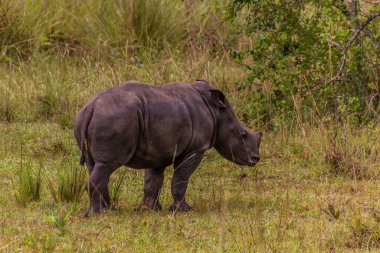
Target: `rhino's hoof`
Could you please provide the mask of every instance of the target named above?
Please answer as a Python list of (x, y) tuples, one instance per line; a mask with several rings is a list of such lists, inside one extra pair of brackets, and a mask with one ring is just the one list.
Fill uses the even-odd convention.
[(181, 211), (186, 212), (191, 210), (193, 208), (185, 202), (183, 202), (176, 204), (177, 203), (173, 203), (169, 208), (169, 211)]
[(138, 211), (149, 210), (158, 211), (162, 210), (162, 206), (157, 202), (153, 204), (148, 203), (144, 202), (141, 203), (133, 210)]
[(162, 210), (162, 206), (160, 204), (157, 199), (150, 198), (144, 197), (144, 198), (141, 202), (138, 207), (135, 208), (135, 211), (152, 210), (157, 211)]
[(89, 208), (85, 213), (85, 217), (87, 218), (91, 216), (91, 214), (99, 214), (103, 211), (102, 210), (98, 208), (99, 209), (95, 209)]
[(102, 208), (96, 207), (98, 208), (91, 208), (87, 209), (87, 210), (84, 215), (87, 218), (91, 216), (91, 214), (100, 214), (106, 211), (115, 210), (115, 207), (114, 206), (110, 204), (111, 205), (103, 205), (103, 207)]

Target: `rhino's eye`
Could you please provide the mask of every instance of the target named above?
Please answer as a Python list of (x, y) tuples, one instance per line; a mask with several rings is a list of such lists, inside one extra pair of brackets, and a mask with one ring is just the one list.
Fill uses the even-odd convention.
[(245, 131), (241, 132), (241, 135), (244, 140), (247, 136), (247, 133), (248, 132)]

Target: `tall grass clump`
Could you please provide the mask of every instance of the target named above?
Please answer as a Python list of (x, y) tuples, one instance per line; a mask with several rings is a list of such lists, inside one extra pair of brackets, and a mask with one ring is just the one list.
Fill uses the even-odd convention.
[[(168, 0), (136, 0), (98, 1), (94, 0), (74, 1), (59, 0), (55, 1), (11, 0), (2, 0), (0, 4), (0, 60), (11, 61), (17, 59), (25, 60), (35, 53), (44, 52), (67, 56), (78, 56), (89, 57), (97, 60), (101, 59), (118, 58), (134, 54), (141, 49), (150, 49), (158, 52), (168, 47), (188, 47), (188, 42), (195, 37), (206, 32), (213, 37), (216, 30), (210, 17), (215, 17), (211, 4), (205, 4), (192, 1)], [(217, 30), (224, 30), (219, 25)], [(202, 39), (209, 37), (205, 35)], [(181, 41), (185, 42), (178, 45)]]
[(376, 169), (379, 165), (378, 146), (378, 140), (379, 136), (378, 129), (368, 126), (364, 129), (355, 129), (351, 126), (347, 125), (340, 125), (331, 128), (325, 132), (326, 136), (326, 144), (324, 149), (325, 157), (325, 161), (329, 166), (329, 172), (333, 175), (341, 175), (355, 180), (366, 179), (370, 179), (376, 177), (377, 173)]
[(88, 54), (97, 60), (106, 58), (107, 59), (113, 58), (120, 59), (120, 57), (133, 57), (136, 53), (147, 50), (158, 52), (163, 50), (166, 47), (174, 47), (187, 36), (188, 16), (185, 12), (185, 5), (182, 1), (176, 0), (154, 0), (150, 1), (138, 0), (100, 1), (88, 0), (84, 2), (85, 18), (78, 18), (81, 23), (78, 33), (82, 34), (84, 44), (89, 48)]
[(123, 187), (123, 183), (127, 172), (125, 169), (118, 173), (118, 172), (115, 173), (116, 178), (111, 179), (109, 185), (111, 202), (114, 204), (116, 204), (119, 202), (121, 194), (122, 194)]
[(38, 114), (45, 119), (48, 119), (58, 112), (60, 105), (60, 101), (57, 88), (56, 87), (53, 83), (48, 81), (45, 86), (45, 90), (43, 91), (42, 91), (41, 95), (38, 95), (36, 100), (37, 100), (39, 108), (38, 109)]
[(28, 202), (35, 201), (39, 201), (41, 197), (41, 193), (42, 189), (41, 188), (42, 183), (41, 170), (40, 166), (36, 172), (33, 165), (27, 164), (29, 165), (22, 165), (20, 169), (17, 172), (18, 181), (15, 186), (15, 197), (17, 202), (22, 206), (26, 206)]
[(142, 45), (153, 47), (161, 47), (167, 44), (167, 43), (172, 45), (184, 38), (186, 34), (186, 23), (189, 19), (185, 14), (184, 6), (179, 0), (154, 0), (150, 1), (138, 0), (133, 2), (132, 24), (137, 38)]
[[(15, 117), (15, 113), (13, 101), (12, 102), (13, 96), (12, 91), (9, 84), (5, 84), (5, 81), (2, 87), (4, 88), (0, 90), (0, 120), (4, 120), (8, 122), (9, 122), (13, 121)], [(2, 85), (2, 83), (0, 80), (0, 85)]]
[(54, 50), (75, 47), (79, 42), (80, 37), (73, 30), (76, 25), (77, 20), (72, 17), (74, 10), (81, 10), (80, 7), (76, 6), (69, 2), (61, 0), (55, 1), (36, 1), (28, 0), (24, 1), (18, 0), (4, 0), (0, 2), (0, 45), (2, 49), (2, 55), (7, 61), (16, 56), (24, 58), (29, 56), (34, 53), (42, 50), (46, 51), (52, 49)]
[(78, 202), (82, 195), (85, 188), (86, 178), (86, 171), (82, 168), (77, 165), (71, 164), (63, 165), (60, 169), (58, 179), (56, 183), (50, 179), (48, 186), (51, 194), (53, 198), (56, 202)]

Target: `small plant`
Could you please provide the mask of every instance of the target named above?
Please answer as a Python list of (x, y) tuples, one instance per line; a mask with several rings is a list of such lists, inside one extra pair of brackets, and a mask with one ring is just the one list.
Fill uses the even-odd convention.
[(380, 223), (377, 219), (374, 223), (365, 222), (360, 214), (356, 214), (353, 218), (349, 227), (351, 228), (352, 234), (350, 238), (346, 244), (346, 246), (353, 248), (380, 248)]
[(350, 248), (361, 248), (359, 249), (368, 248), (376, 248), (376, 249), (380, 248), (380, 220), (379, 215), (377, 211), (373, 209), (372, 211), (373, 221), (369, 219), (365, 221), (363, 218), (363, 216), (356, 212), (350, 222), (345, 221), (341, 219), (340, 211), (331, 204), (329, 204), (327, 208), (321, 210), (329, 216), (329, 221), (336, 221), (340, 222), (350, 229), (352, 233), (347, 240), (345, 245)]
[(41, 117), (45, 119), (50, 119), (53, 115), (57, 114), (62, 106), (61, 103), (59, 87), (55, 78), (53, 78), (53, 74), (49, 71), (47, 76), (46, 77), (45, 86), (41, 94), (36, 97), (36, 101), (38, 102), (38, 112)]
[(72, 208), (63, 216), (50, 215), (45, 217), (46, 222), (47, 222), (52, 225), (53, 225), (59, 230), (59, 234), (62, 235), (64, 235), (65, 231), (65, 226), (70, 217), (73, 212), (74, 209)]
[(13, 121), (15, 117), (15, 112), (12, 106), (12, 95), (10, 91), (10, 85), (9, 85), (4, 89), (3, 90), (5, 91), (0, 93), (0, 97), (2, 97), (0, 104), (0, 119), (3, 119), (9, 122)]
[[(375, 163), (377, 156), (374, 152), (376, 146), (371, 142), (365, 142), (358, 140), (357, 136), (361, 136), (362, 132), (355, 133), (347, 126), (342, 126), (343, 130), (338, 129), (335, 126), (335, 131), (327, 133), (328, 142), (325, 148), (325, 161), (330, 167), (329, 172), (334, 175), (341, 175), (356, 180), (367, 179), (374, 176), (373, 170), (371, 170), (371, 166)], [(374, 136), (374, 133), (370, 134)]]
[(85, 171), (77, 166), (72, 165), (67, 168), (63, 168), (62, 172), (60, 174), (58, 180), (58, 184), (50, 180), (48, 186), (52, 196), (56, 202), (60, 202), (64, 201), (69, 202), (78, 202), (84, 190), (85, 184)]
[(22, 166), (18, 171), (18, 184), (15, 190), (15, 197), (17, 202), (23, 206), (26, 206), (27, 203), (31, 201), (36, 201), (40, 200), (41, 194), (41, 187), (42, 181), (41, 174), (41, 170), (40, 166), (37, 172), (38, 173), (34, 173), (33, 166), (29, 165), (30, 166)]
[(324, 211), (328, 216), (329, 214), (329, 219), (330, 221), (337, 220), (339, 219), (340, 215), (340, 210), (335, 208), (332, 204), (329, 204), (327, 209), (322, 209), (322, 211)]
[(118, 175), (117, 179), (111, 181), (110, 188), (110, 196), (112, 203), (118, 203), (119, 200), (122, 192), (122, 184), (124, 180), (127, 170), (123, 170), (121, 175)]
[(58, 101), (57, 97), (53, 94), (50, 94), (48, 93), (43, 96), (38, 96), (36, 99), (36, 100), (39, 104), (39, 116), (40, 114), (42, 118), (47, 119), (51, 117), (56, 111), (58, 107)]

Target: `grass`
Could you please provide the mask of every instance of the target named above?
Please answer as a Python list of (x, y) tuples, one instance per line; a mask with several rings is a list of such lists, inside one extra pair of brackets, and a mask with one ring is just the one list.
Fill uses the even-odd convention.
[[(232, 62), (223, 54), (214, 61), (210, 61), (210, 56), (208, 51), (194, 52), (187, 58), (183, 58), (179, 52), (168, 51), (152, 60), (152, 56), (148, 51), (134, 62), (103, 61), (95, 63), (87, 59), (81, 58), (76, 59), (57, 57), (46, 55), (36, 55), (28, 61), (0, 65), (1, 84), (7, 88), (0, 94), (0, 119), (10, 121), (24, 121), (47, 120), (62, 123), (62, 126), (72, 127), (76, 111), (92, 96), (99, 91), (132, 79), (139, 80), (149, 83), (157, 84), (181, 80), (185, 82), (192, 82), (196, 79), (206, 79), (221, 86), (221, 88), (227, 87), (228, 84), (236, 82), (242, 71), (238, 66), (230, 67)], [(236, 96), (234, 101), (239, 102)]]
[(51, 179), (48, 183), (48, 187), (53, 198), (57, 202), (65, 201), (70, 202), (78, 202), (80, 199), (84, 191), (86, 182), (86, 170), (78, 165), (76, 161), (72, 161), (68, 166), (63, 165), (59, 167), (58, 180)]
[(41, 194), (41, 186), (42, 182), (41, 173), (41, 168), (38, 168), (36, 173), (35, 169), (30, 165), (21, 165), (21, 168), (17, 172), (18, 181), (14, 183), (15, 192), (14, 193), (16, 201), (22, 206), (26, 206), (28, 202), (32, 201), (36, 201), (40, 200)]
[(259, 129), (260, 122), (252, 95), (255, 90), (241, 87), (245, 82), (247, 73), (231, 59), (230, 51), (234, 48), (245, 47), (252, 41), (236, 38), (236, 25), (223, 21), (224, 1), (152, 1), (153, 5), (146, 5), (145, 1), (102, 1), (86, 0), (76, 3), (69, 1), (33, 1), (6, 0), (0, 2), (0, 181), (3, 190), (0, 196), (0, 251), (62, 251), (199, 252), (312, 252), (379, 251), (380, 185), (379, 126), (370, 124), (359, 128), (334, 122), (319, 123), (312, 111), (309, 124), (303, 122), (295, 111), (294, 126), (283, 125), (281, 119), (275, 119), (276, 131), (265, 133), (261, 148), (262, 159), (256, 168), (239, 167), (225, 160), (213, 150), (206, 153), (204, 160), (191, 178), (187, 198), (194, 211), (174, 214), (167, 210), (172, 201), (170, 186), (173, 167), (167, 169), (160, 200), (164, 210), (159, 212), (134, 212), (143, 195), (143, 171), (121, 168), (111, 176), (110, 193), (115, 210), (87, 219), (82, 215), (88, 206), (88, 197), (83, 188), (87, 173), (85, 168), (79, 166), (79, 152), (73, 137), (73, 124), (76, 113), (90, 97), (102, 90), (132, 79), (156, 85), (169, 82), (192, 82), (197, 79), (208, 80), (226, 93), (238, 116), (252, 129)]
[(123, 188), (125, 178), (127, 171), (125, 170), (118, 170), (113, 176), (113, 177), (110, 182), (109, 185), (110, 198), (113, 205), (117, 205), (119, 202), (122, 195), (124, 189)]
[[(37, 164), (42, 158), (46, 163), (41, 172), (45, 177), (52, 177), (62, 170), (62, 161), (76, 162), (79, 154), (70, 129), (63, 129), (56, 123), (26, 123), (14, 123), (0, 124), (1, 144), (0, 158), (2, 162), (0, 166), (1, 179), (4, 189), (0, 199), (0, 220), (2, 224), (0, 231), (0, 246), (2, 250), (72, 250), (111, 251), (125, 249), (136, 252), (151, 251), (216, 251), (220, 250), (245, 252), (256, 251), (262, 252), (273, 251), (281, 252), (343, 250), (376, 250), (378, 246), (378, 236), (380, 204), (378, 196), (380, 192), (378, 175), (368, 179), (356, 180), (348, 176), (329, 174), (329, 165), (319, 153), (324, 143), (320, 129), (305, 129), (306, 136), (302, 132), (284, 136), (266, 133), (262, 146), (262, 161), (255, 169), (236, 166), (223, 159), (214, 151), (208, 151), (204, 160), (191, 179), (187, 198), (195, 210), (189, 213), (172, 215), (167, 209), (171, 203), (170, 186), (172, 167), (166, 171), (161, 200), (165, 210), (158, 212), (135, 212), (134, 208), (143, 196), (143, 171), (128, 169), (123, 177), (125, 168), (121, 168), (112, 179), (122, 185), (116, 210), (87, 219), (82, 216), (88, 205), (88, 197), (80, 198), (75, 209), (67, 202), (56, 202), (48, 190), (48, 184), (43, 182), (41, 200), (22, 207), (12, 197), (12, 180), (17, 174), (17, 165), (13, 162), (21, 145), (32, 140), (40, 140), (34, 149), (27, 149), (26, 157)], [(330, 206), (339, 211), (339, 217), (332, 219)], [(372, 170), (379, 174), (378, 163)], [(51, 148), (51, 142), (60, 147)], [(359, 141), (364, 138), (357, 134)]]
[(65, 226), (67, 223), (70, 217), (73, 212), (73, 210), (69, 210), (64, 216), (60, 217), (61, 216), (49, 215), (51, 216), (46, 216), (45, 219), (48, 223), (56, 227), (59, 231), (60, 235), (64, 235), (65, 231)]
[[(221, 21), (218, 13), (222, 12), (226, 5), (226, 1), (215, 1), (208, 3), (199, 0), (195, 1), (163, 0), (153, 0), (148, 3), (143, 0), (133, 0), (105, 1), (85, 0), (80, 2), (59, 0), (52, 2), (36, 1), (5, 0), (0, 2), (0, 60), (11, 61), (15, 57), (27, 59), (36, 52), (52, 52), (66, 55), (79, 55), (97, 60), (102, 59), (119, 58), (146, 49), (154, 49), (157, 53), (167, 47), (188, 47), (191, 40), (194, 46), (206, 46), (219, 41), (228, 36), (229, 28), (220, 25)], [(216, 4), (219, 8), (213, 8)]]

